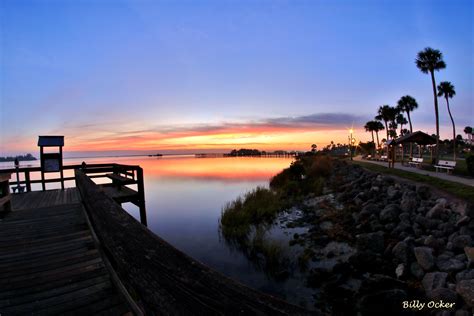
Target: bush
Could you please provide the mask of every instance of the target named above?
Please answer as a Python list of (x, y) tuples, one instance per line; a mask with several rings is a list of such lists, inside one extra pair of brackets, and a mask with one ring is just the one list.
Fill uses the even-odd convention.
[(466, 160), (467, 169), (470, 175), (474, 176), (474, 155), (472, 154), (470, 154), (466, 157), (465, 162)]

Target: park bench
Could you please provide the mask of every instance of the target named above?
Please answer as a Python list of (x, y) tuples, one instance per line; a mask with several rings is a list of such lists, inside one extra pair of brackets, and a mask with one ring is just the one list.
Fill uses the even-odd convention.
[(423, 158), (419, 158), (413, 157), (409, 162), (408, 160), (408, 164), (411, 166), (417, 167), (421, 166), (421, 165), (423, 162)]
[(436, 170), (438, 173), (438, 169), (446, 169), (448, 173), (454, 169), (456, 165), (456, 163), (455, 161), (439, 160), (438, 164), (435, 165)]
[(135, 179), (126, 177), (118, 174), (113, 173), (111, 174), (107, 174), (106, 176), (110, 179), (111, 179), (114, 184), (118, 185), (122, 185), (133, 184), (137, 183)]
[(388, 161), (388, 156), (386, 155), (384, 155), (380, 157), (380, 160), (383, 161)]

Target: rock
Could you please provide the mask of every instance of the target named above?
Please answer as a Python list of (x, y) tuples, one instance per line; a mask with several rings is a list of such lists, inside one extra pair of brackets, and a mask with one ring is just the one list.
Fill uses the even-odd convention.
[(474, 279), (470, 279), (472, 280), (463, 280), (457, 283), (456, 290), (456, 291), (464, 300), (470, 307), (474, 307)]
[(430, 292), (430, 294), (426, 296), (434, 301), (441, 301), (441, 300), (448, 303), (455, 303), (457, 299), (457, 295), (456, 292), (450, 289), (446, 288), (437, 288)]
[(454, 272), (459, 271), (465, 269), (466, 266), (464, 262), (460, 260), (453, 257), (452, 258), (452, 253), (450, 253), (446, 252), (437, 257), (436, 264), (440, 271), (450, 272)]
[(467, 280), (474, 279), (474, 269), (468, 269), (470, 270), (465, 270), (457, 273), (456, 276), (456, 281)]
[(398, 221), (400, 212), (401, 214), (401, 210), (397, 204), (388, 204), (380, 213), (380, 221), (383, 223), (392, 223)]
[(373, 233), (360, 234), (356, 236), (357, 238), (357, 248), (361, 250), (367, 250), (379, 253), (383, 252), (385, 248), (384, 243), (384, 234), (381, 230), (377, 232)]
[(474, 266), (474, 247), (465, 247), (464, 250), (465, 253), (467, 258), (468, 263), (468, 267), (472, 265)]
[(395, 272), (395, 273), (397, 277), (398, 278), (399, 278), (404, 275), (405, 271), (405, 267), (404, 264), (399, 264), (396, 269)]
[(470, 221), (470, 217), (465, 215), (461, 217), (457, 220), (456, 225), (456, 226), (460, 227), (459, 226), (467, 225)]
[(394, 186), (392, 185), (387, 188), (387, 195), (389, 199), (396, 199), (400, 197), (401, 195), (400, 191)]
[(441, 240), (441, 242), (436, 238), (432, 235), (430, 235), (425, 239), (424, 244), (425, 245), (429, 247), (435, 249), (433, 250), (438, 250), (444, 245)]
[(403, 263), (408, 264), (409, 261), (410, 249), (406, 242), (402, 241), (400, 241), (393, 247), (392, 252), (393, 257), (397, 259), (397, 261)]
[(434, 289), (442, 288), (445, 287), (446, 281), (446, 279), (448, 275), (448, 273), (444, 272), (430, 272), (432, 273), (428, 273), (423, 277), (422, 284), (425, 290), (427, 296), (430, 297), (431, 293)]
[(422, 185), (421, 185), (417, 187), (416, 191), (419, 197), (424, 200), (428, 200), (430, 198), (431, 194), (431, 190), (429, 187)]
[(446, 200), (444, 199), (438, 199), (436, 204), (427, 212), (426, 217), (429, 218), (439, 218), (447, 211), (445, 207), (446, 205)]
[(462, 249), (465, 247), (471, 246), (472, 242), (472, 240), (471, 236), (467, 235), (461, 235), (452, 239), (452, 241), (454, 248), (461, 249)]
[(402, 199), (400, 205), (401, 209), (405, 212), (412, 212), (416, 210), (418, 206), (418, 202), (417, 195), (415, 192), (411, 191), (405, 191), (402, 197)]
[(426, 271), (431, 270), (434, 266), (435, 261), (434, 263), (433, 251), (431, 248), (427, 247), (417, 247), (415, 248), (414, 249), (414, 253), (418, 264)]
[(410, 265), (410, 271), (412, 275), (418, 279), (422, 279), (424, 274), (424, 272), (422, 268), (420, 267), (418, 263), (414, 262)]
[(326, 232), (332, 229), (334, 225), (333, 224), (331, 221), (324, 221), (322, 222), (321, 222), (319, 226), (320, 226), (321, 230), (325, 231)]

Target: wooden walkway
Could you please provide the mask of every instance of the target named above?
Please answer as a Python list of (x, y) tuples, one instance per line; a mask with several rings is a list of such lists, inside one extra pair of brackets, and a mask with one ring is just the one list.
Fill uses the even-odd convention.
[(0, 312), (1, 316), (26, 314), (43, 315), (67, 314), (74, 315), (117, 315), (132, 314), (126, 300), (114, 284), (89, 226), (76, 188), (63, 190), (53, 190), (41, 192), (32, 192), (14, 195), (12, 200), (13, 210), (0, 220)]

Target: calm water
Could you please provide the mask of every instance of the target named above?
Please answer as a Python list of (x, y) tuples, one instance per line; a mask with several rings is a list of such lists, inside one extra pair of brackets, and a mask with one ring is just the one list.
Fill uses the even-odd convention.
[[(219, 238), (218, 223), (223, 205), (257, 186), (268, 186), (268, 180), (284, 168), (288, 167), (292, 160), (288, 158), (196, 158), (192, 156), (167, 156), (159, 158), (155, 157), (121, 157), (82, 159), (65, 159), (64, 164), (75, 164), (84, 160), (89, 163), (112, 162), (139, 165), (144, 169), (148, 226), (154, 232), (185, 253), (232, 278), (257, 289), (282, 297), (294, 303), (300, 303), (307, 294), (300, 279), (290, 278), (283, 282), (277, 282), (269, 279), (262, 271), (258, 271), (240, 252), (230, 250), (224, 241)], [(130, 214), (139, 219), (138, 208), (131, 204), (125, 204), (124, 207)], [(38, 165), (39, 161), (33, 162), (21, 162), (21, 165)], [(10, 167), (13, 163), (1, 163), (0, 168)], [(68, 172), (64, 176), (72, 176), (72, 172)], [(48, 185), (48, 189), (59, 186)], [(67, 186), (75, 185), (72, 181)]]

